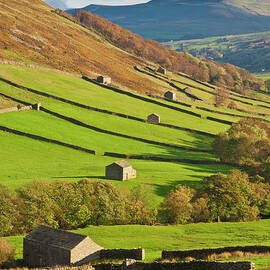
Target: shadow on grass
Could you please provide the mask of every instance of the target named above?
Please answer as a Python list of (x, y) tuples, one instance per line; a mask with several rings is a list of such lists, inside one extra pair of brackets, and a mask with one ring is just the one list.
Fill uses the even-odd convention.
[(58, 176), (54, 177), (51, 178), (55, 179), (79, 179), (83, 178), (92, 179), (106, 179), (105, 176), (91, 176), (87, 175), (89, 176), (62, 176), (56, 177)]

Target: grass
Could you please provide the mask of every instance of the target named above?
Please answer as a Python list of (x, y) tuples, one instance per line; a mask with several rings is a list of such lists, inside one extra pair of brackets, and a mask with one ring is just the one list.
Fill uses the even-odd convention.
[[(100, 156), (95, 156), (53, 144), (37, 141), (16, 135), (0, 132), (1, 144), (1, 149), (0, 156), (1, 162), (0, 183), (5, 185), (12, 189), (16, 189), (22, 187), (28, 182), (39, 179), (50, 180), (79, 181), (84, 178), (95, 180), (105, 179), (105, 166), (119, 159)], [(131, 189), (139, 184), (149, 185), (152, 190), (152, 195), (151, 202), (153, 207), (156, 207), (167, 193), (178, 184), (183, 184), (196, 188), (200, 187), (200, 180), (204, 177), (215, 173), (219, 171), (226, 173), (229, 171), (230, 167), (222, 165), (196, 165), (176, 163), (147, 161), (139, 160), (129, 160), (137, 172), (137, 178), (127, 182), (111, 181), (118, 184), (123, 187), (125, 186)]]
[[(160, 258), (162, 250), (183, 250), (209, 248), (214, 248), (230, 246), (261, 245), (270, 245), (270, 220), (263, 220), (263, 221), (239, 223), (219, 223), (203, 224), (205, 223), (173, 226), (142, 226), (136, 225), (114, 226), (94, 226), (74, 231), (75, 232), (87, 235), (100, 245), (106, 248), (134, 248), (143, 247), (146, 251), (146, 261), (151, 261)], [(16, 247), (16, 258), (22, 258), (22, 240), (23, 236), (7, 237), (7, 239)], [(270, 257), (264, 257), (248, 258), (248, 260), (253, 260), (258, 264), (256, 269), (263, 269), (270, 265)]]
[[(189, 128), (194, 128), (195, 125), (198, 130), (215, 133), (215, 134), (225, 130), (228, 126), (223, 124), (199, 118), (162, 107), (158, 105), (149, 103), (108, 90), (80, 79), (53, 73), (54, 72), (44, 72), (28, 70), (24, 68), (20, 69), (5, 68), (4, 72), (0, 71), (0, 76), (22, 84), (29, 87), (78, 102), (91, 106), (131, 115), (146, 119), (146, 116), (154, 112), (159, 114), (161, 117), (161, 122), (167, 123)], [(42, 73), (42, 78), (40, 81), (35, 78), (39, 77)], [(186, 109), (184, 106), (176, 106)], [(172, 104), (164, 101), (165, 104)], [(26, 95), (23, 92), (22, 95)], [(127, 106), (123, 104), (129, 104)]]
[(147, 143), (137, 141), (116, 136), (102, 133), (87, 129), (73, 124), (42, 112), (27, 111), (29, 112), (25, 112), (4, 114), (0, 115), (0, 120), (1, 124), (10, 128), (25, 132), (30, 133), (52, 139), (59, 140), (66, 143), (72, 144), (94, 150), (103, 155), (104, 152), (114, 152), (118, 153), (157, 156), (171, 158), (205, 159), (210, 160), (214, 160), (215, 158), (212, 154), (196, 152), (192, 152), (161, 146), (152, 145)]

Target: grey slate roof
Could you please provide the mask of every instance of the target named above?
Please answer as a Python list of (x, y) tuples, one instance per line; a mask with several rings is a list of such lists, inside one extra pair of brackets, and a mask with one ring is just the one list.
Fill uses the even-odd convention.
[(45, 226), (42, 225), (30, 233), (25, 237), (25, 239), (41, 243), (45, 245), (52, 246), (64, 249), (70, 250), (77, 246), (80, 242), (89, 237), (84, 235), (83, 235), (65, 231)]
[(148, 116), (156, 116), (160, 117), (157, 113), (153, 113)]
[(124, 160), (120, 160), (122, 161), (118, 161), (113, 164), (116, 164), (121, 167), (123, 168), (132, 167), (132, 165)]

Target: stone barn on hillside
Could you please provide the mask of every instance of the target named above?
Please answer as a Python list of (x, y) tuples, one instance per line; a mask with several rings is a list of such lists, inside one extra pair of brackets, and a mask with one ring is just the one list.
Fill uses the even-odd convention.
[(149, 115), (147, 119), (147, 122), (153, 124), (159, 124), (160, 122), (160, 116), (158, 114), (154, 113), (150, 115)]
[(164, 97), (171, 100), (175, 100), (176, 96), (176, 94), (175, 93), (171, 91), (167, 91), (164, 95)]
[(133, 169), (132, 165), (125, 161), (126, 160), (122, 160), (111, 164), (107, 166), (106, 167), (105, 171), (106, 175), (106, 179), (120, 180), (123, 181), (134, 178), (136, 178), (136, 171), (137, 170)]
[(32, 268), (43, 267), (50, 267), (58, 265), (78, 265), (100, 258), (100, 252), (103, 248), (98, 245), (87, 236), (65, 231), (45, 226), (40, 226), (29, 234), (23, 239), (23, 258), (25, 265)]
[(98, 82), (104, 84), (110, 84), (111, 82), (111, 78), (107, 76), (98, 76), (97, 79)]
[(165, 68), (161, 67), (159, 67), (157, 71), (158, 72), (165, 75), (167, 74), (167, 70)]

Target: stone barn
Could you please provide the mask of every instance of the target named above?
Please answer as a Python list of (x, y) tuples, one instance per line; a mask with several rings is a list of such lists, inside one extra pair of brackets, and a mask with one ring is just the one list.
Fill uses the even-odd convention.
[(153, 124), (159, 124), (160, 122), (160, 116), (158, 114), (154, 113), (152, 114), (150, 114), (147, 119), (147, 122)]
[(164, 95), (164, 97), (171, 100), (175, 100), (176, 96), (176, 94), (175, 93), (171, 91), (167, 91)]
[(111, 78), (107, 76), (98, 76), (97, 79), (98, 82), (104, 84), (110, 84), (111, 82)]
[(103, 248), (98, 245), (87, 236), (65, 231), (45, 226), (40, 226), (29, 234), (23, 239), (23, 258), (25, 265), (32, 268), (43, 267), (50, 267), (58, 265), (78, 265), (100, 258), (100, 252)]
[(167, 70), (165, 68), (161, 67), (159, 67), (157, 71), (158, 72), (165, 75), (167, 74)]
[(105, 171), (106, 175), (106, 179), (120, 180), (123, 181), (134, 178), (136, 178), (136, 171), (137, 170), (133, 169), (132, 165), (125, 161), (126, 160), (120, 160), (122, 161), (115, 162), (107, 166), (106, 167)]

